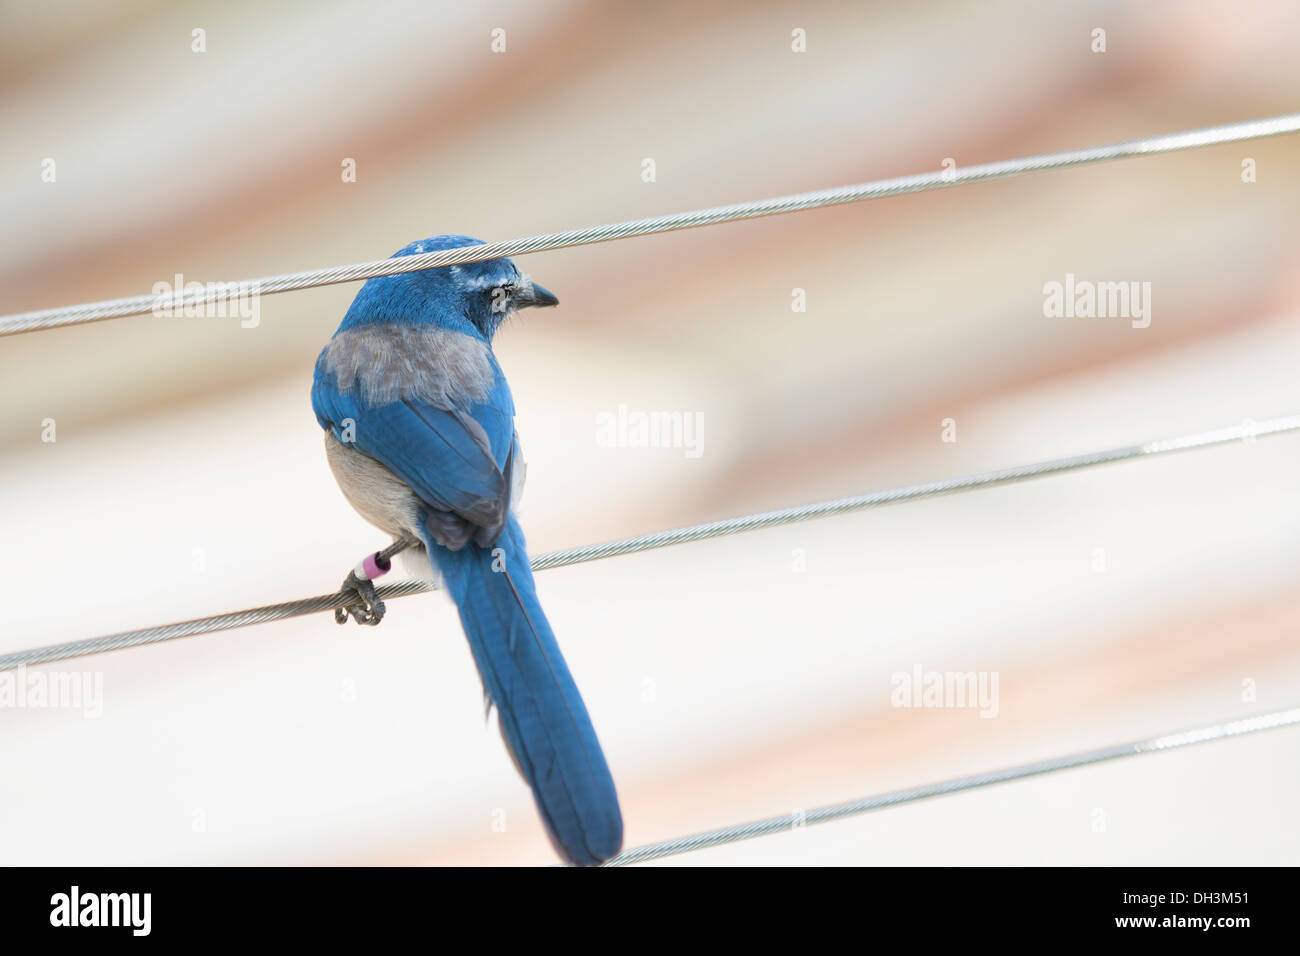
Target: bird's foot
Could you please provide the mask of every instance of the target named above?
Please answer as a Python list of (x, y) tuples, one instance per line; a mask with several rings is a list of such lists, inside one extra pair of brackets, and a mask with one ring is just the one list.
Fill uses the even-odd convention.
[(346, 595), (352, 598), (344, 606), (333, 609), (337, 624), (345, 624), (349, 616), (358, 624), (372, 626), (379, 624), (386, 611), (386, 605), (378, 597), (373, 579), (381, 576), (391, 570), (391, 561), (381, 553), (366, 556), (346, 577), (340, 589)]

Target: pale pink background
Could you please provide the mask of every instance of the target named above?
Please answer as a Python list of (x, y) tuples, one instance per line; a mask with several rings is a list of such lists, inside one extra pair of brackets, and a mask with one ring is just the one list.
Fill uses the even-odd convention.
[[(448, 231), (506, 238), (885, 177), (1292, 112), (1300, 101), (1294, 2), (596, 3), (176, 4), (4, 3), (0, 12), (0, 312), (149, 292), (157, 280), (243, 278), (383, 257), (415, 238)], [(520, 259), (563, 305), (518, 319), (497, 341), (516, 396), (530, 482), (522, 517), (536, 551), (1300, 411), (1300, 138), (1294, 135)], [(544, 573), (540, 593), (597, 724), (621, 792), (629, 845), (1300, 702), (1300, 438), (1282, 437)], [(450, 604), (428, 595), (397, 601), (379, 630), (340, 629), (325, 614), (65, 664), (104, 673), (104, 717), (25, 709), (0, 712), (0, 863), (550, 863), (554, 858), (494, 729), (483, 727), (479, 684)], [(357, 288), (351, 284), (263, 299), (259, 329), (221, 320), (136, 318), (0, 340), (1, 651), (323, 593), (384, 539), (348, 509), (328, 472), (308, 399), (310, 367)], [(1300, 731), (1290, 730), (1020, 783), (676, 859), (675, 863), (1299, 863)], [(915, 666), (1000, 673), (1000, 716), (891, 708), (889, 675)], [(1153, 283), (1153, 324), (1044, 318), (1041, 286), (1066, 275)], [(704, 413), (704, 454), (598, 447), (595, 416), (619, 406)], [(489, 52), (492, 28), (506, 28), (508, 53)], [(1107, 29), (1108, 53), (1089, 51), (1093, 28)], [(942, 419), (957, 420), (958, 442), (939, 442)], [(40, 442), (42, 419), (57, 420), (58, 443)], [(39, 181), (43, 158), (57, 159), (57, 183)], [(793, 28), (807, 30), (808, 53), (790, 52)], [(806, 289), (808, 312), (791, 313), (791, 289)], [(357, 160), (358, 182), (339, 181), (344, 157)], [(207, 30), (207, 53), (190, 52), (193, 28)], [(1256, 159), (1258, 182), (1240, 182), (1245, 157)]]

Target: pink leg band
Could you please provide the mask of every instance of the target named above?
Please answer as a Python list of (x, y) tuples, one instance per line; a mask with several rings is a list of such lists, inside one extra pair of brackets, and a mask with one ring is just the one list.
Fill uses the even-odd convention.
[(364, 557), (355, 568), (356, 575), (363, 580), (373, 580), (391, 571), (391, 561), (386, 559), (380, 559), (379, 552)]

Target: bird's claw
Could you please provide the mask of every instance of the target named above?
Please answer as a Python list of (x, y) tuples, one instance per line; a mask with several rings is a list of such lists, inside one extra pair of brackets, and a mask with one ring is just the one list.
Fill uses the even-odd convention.
[(333, 610), (336, 623), (345, 624), (350, 616), (358, 624), (370, 626), (378, 625), (386, 612), (386, 605), (378, 597), (374, 583), (359, 576), (354, 571), (349, 573), (340, 589), (344, 593), (353, 595), (357, 599)]

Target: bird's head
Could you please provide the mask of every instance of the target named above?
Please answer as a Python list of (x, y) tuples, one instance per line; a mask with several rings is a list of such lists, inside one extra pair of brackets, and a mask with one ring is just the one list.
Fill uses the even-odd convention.
[[(367, 280), (344, 320), (343, 327), (374, 322), (429, 324), (457, 327), (467, 322), (489, 342), (502, 322), (518, 308), (558, 305), (557, 297), (533, 281), (507, 257), (449, 266)], [(394, 254), (394, 258), (482, 244), (484, 240), (458, 235), (443, 235), (411, 243)]]

